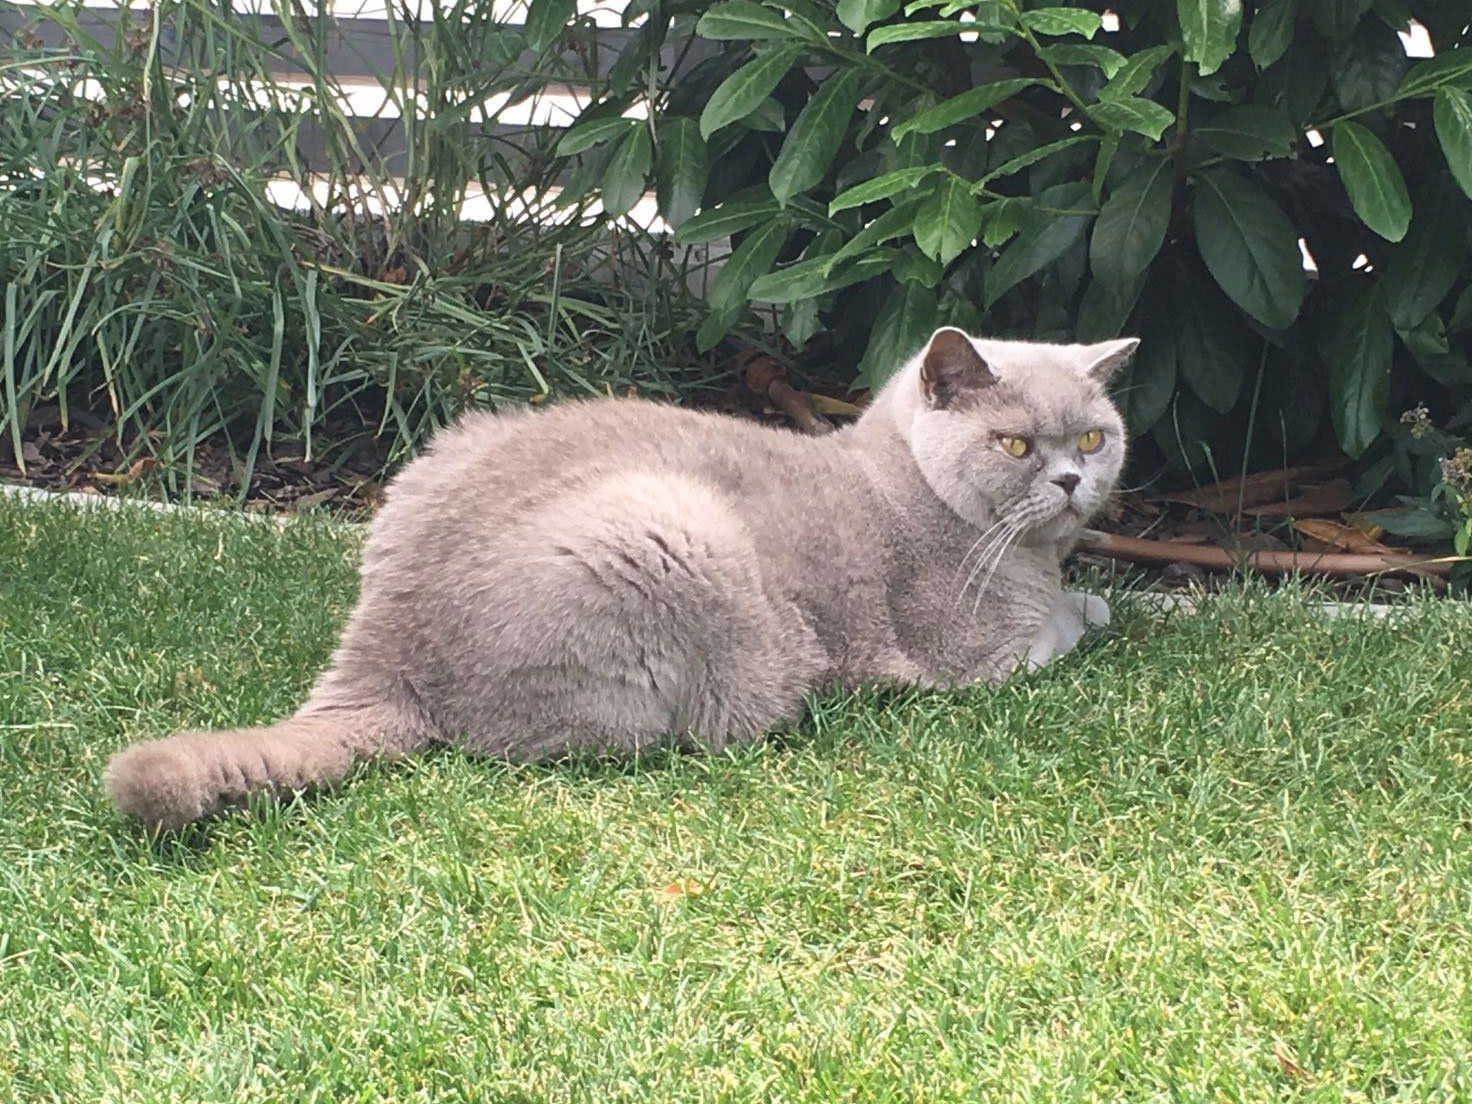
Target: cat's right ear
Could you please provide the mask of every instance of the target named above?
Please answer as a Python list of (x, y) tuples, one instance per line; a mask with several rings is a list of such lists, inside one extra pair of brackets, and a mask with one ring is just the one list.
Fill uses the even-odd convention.
[(993, 385), (997, 380), (967, 335), (955, 327), (943, 327), (934, 332), (927, 345), (921, 360), (920, 383), (925, 400), (933, 409), (944, 409), (952, 406), (967, 394)]

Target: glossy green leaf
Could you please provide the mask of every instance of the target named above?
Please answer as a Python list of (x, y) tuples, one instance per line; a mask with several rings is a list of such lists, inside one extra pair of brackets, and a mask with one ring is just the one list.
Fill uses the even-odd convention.
[(1121, 98), (1135, 95), (1145, 87), (1154, 73), (1164, 61), (1175, 53), (1173, 46), (1161, 45), (1144, 49), (1128, 56), (1124, 65), (1114, 75), (1100, 92), (1100, 98)]
[(1259, 187), (1227, 169), (1219, 169), (1198, 176), (1192, 212), (1198, 249), (1217, 283), (1241, 308), (1271, 329), (1285, 329), (1296, 318), (1307, 286), (1294, 226), (1274, 201)]
[(1380, 435), (1387, 412), (1394, 342), (1391, 323), (1377, 290), (1373, 290), (1357, 297), (1343, 307), (1327, 357), (1330, 369), (1329, 382), (1331, 418), (1339, 443), (1348, 455), (1358, 458)]
[(982, 217), (981, 208), (971, 193), (969, 183), (948, 173), (933, 185), (931, 192), (921, 204), (914, 221), (914, 236), (917, 244), (924, 253), (945, 266), (969, 246), (980, 231)]
[(1318, 37), (1305, 34), (1297, 37), (1282, 61), (1258, 77), (1255, 97), (1259, 102), (1281, 107), (1298, 127), (1306, 126), (1309, 122), (1333, 113), (1324, 102), (1329, 86), (1327, 47)]
[(1197, 64), (1199, 72), (1204, 75), (1213, 73), (1235, 50), (1236, 39), (1241, 26), (1243, 12), (1240, 0), (1177, 0), (1177, 13), (1182, 35), (1184, 58)]
[(1472, 50), (1464, 47), (1447, 51), (1417, 62), (1410, 68), (1397, 92), (1397, 96), (1417, 96), (1431, 94), (1444, 85), (1464, 87), (1472, 83)]
[(702, 351), (708, 351), (727, 332), (746, 303), (748, 290), (756, 279), (769, 272), (789, 233), (789, 225), (781, 219), (772, 219), (753, 229), (726, 260), (715, 278), (706, 300), (714, 317), (722, 318), (723, 328), (702, 326), (697, 342)]
[(1311, 0), (1307, 9), (1315, 26), (1326, 38), (1338, 40), (1347, 38), (1353, 34), (1362, 18), (1371, 8), (1374, 0)]
[(659, 122), (656, 175), (659, 210), (666, 222), (677, 230), (698, 211), (705, 191), (708, 175), (707, 146), (700, 136), (697, 121), (688, 117), (665, 117)]
[(1297, 131), (1287, 114), (1280, 109), (1256, 105), (1245, 105), (1228, 109), (1192, 129), (1192, 134), (1212, 150), (1238, 160), (1252, 161), (1289, 156), (1297, 139)]
[(828, 207), (830, 214), (887, 198), (913, 188), (929, 175), (940, 170), (940, 164), (931, 163), (897, 170), (872, 178), (844, 191), (834, 198)]
[(1444, 321), (1439, 314), (1431, 312), (1414, 328), (1397, 331), (1398, 336), (1422, 370), (1433, 379), (1445, 386), (1460, 386), (1472, 381), (1472, 367), (1461, 350), (1452, 348)]
[(1209, 304), (1199, 296), (1179, 287), (1170, 321), (1176, 332), (1176, 370), (1191, 390), (1207, 407), (1221, 414), (1230, 412), (1239, 398), (1250, 355), (1244, 344), (1245, 331), (1232, 312), (1212, 296)]
[(748, 297), (753, 301), (783, 304), (818, 296), (882, 274), (889, 270), (894, 260), (894, 251), (889, 249), (859, 257), (849, 263), (833, 269), (834, 254), (828, 253), (808, 258), (768, 273), (753, 282), (748, 291)]
[(739, 120), (756, 110), (771, 93), (795, 61), (799, 50), (794, 46), (783, 46), (757, 57), (729, 76), (712, 94), (700, 116), (700, 131), (702, 138), (707, 138), (722, 127)]
[[(1017, 0), (947, 0), (941, 8), (941, 15), (947, 19), (966, 11), (975, 18), (971, 25), (981, 31), (982, 41), (1001, 41), (994, 35), (1014, 32), (1018, 26)], [(990, 40), (989, 33), (993, 36)]]
[(1356, 123), (1345, 121), (1335, 125), (1332, 135), (1332, 150), (1335, 164), (1355, 211), (1366, 225), (1382, 237), (1393, 242), (1403, 239), (1410, 223), (1412, 208), (1406, 184), (1388, 150), (1373, 133)]
[(1121, 136), (1110, 134), (1103, 137), (1096, 152), (1091, 184), (1091, 193), (1096, 206), (1101, 202), (1104, 189), (1111, 167), (1118, 152)]
[(755, 302), (788, 303), (822, 294), (827, 288), (826, 267), (832, 255), (825, 255), (809, 258), (768, 273), (753, 282), (748, 290), (749, 298)]
[(641, 123), (623, 139), (605, 171), (602, 190), (603, 207), (607, 216), (618, 217), (627, 213), (644, 194), (648, 174), (652, 164), (653, 149), (648, 126)]
[(824, 178), (846, 135), (849, 121), (857, 106), (862, 75), (857, 69), (844, 69), (821, 84), (794, 122), (769, 173), (769, 186), (774, 196), (784, 205), (793, 196), (811, 188)]
[(1080, 302), (1074, 326), (1074, 339), (1080, 342), (1089, 343), (1110, 340), (1121, 336), (1138, 299), (1140, 290), (1138, 286), (1126, 288), (1122, 294), (1097, 278), (1089, 279)]
[(525, 23), (528, 44), (534, 51), (541, 52), (558, 42), (569, 22), (576, 13), (576, 0), (531, 0)]
[(1076, 135), (1033, 148), (1006, 161), (999, 166), (988, 171), (982, 179), (977, 182), (978, 189), (994, 180), (1001, 179), (1014, 174), (1062, 151), (1086, 142), (1097, 141), (1097, 137), (1089, 135)]
[(1154, 141), (1159, 139), (1164, 130), (1174, 122), (1175, 118), (1170, 110), (1151, 100), (1130, 96), (1097, 101), (1087, 107), (1090, 116), (1102, 127), (1116, 133), (1133, 132), (1142, 134)]
[(839, 0), (837, 7), (837, 16), (844, 25), (856, 35), (862, 35), (869, 26), (891, 17), (899, 10), (901, 0)]
[(801, 351), (807, 343), (820, 329), (820, 322), (818, 316), (818, 300), (813, 298), (797, 300), (787, 305), (783, 312), (780, 324), (783, 335), (795, 349)]
[(750, 0), (726, 0), (710, 7), (698, 21), (696, 31), (701, 37), (714, 40), (762, 40), (791, 39), (802, 35), (801, 29), (780, 12)]
[(1136, 435), (1143, 434), (1156, 425), (1168, 409), (1177, 384), (1177, 360), (1174, 328), (1163, 324), (1149, 326), (1142, 337), (1139, 349), (1129, 365), (1111, 383), (1110, 391), (1131, 433)]
[(1442, 87), (1436, 94), (1434, 109), (1435, 129), (1448, 165), (1458, 184), (1468, 196), (1472, 198), (1472, 96), (1458, 88)]
[(914, 220), (920, 203), (919, 196), (905, 198), (870, 222), (839, 249), (829, 262), (829, 271), (834, 270), (839, 264), (867, 252), (876, 246), (898, 237), (912, 233)]
[(901, 283), (886, 300), (875, 321), (864, 356), (860, 361), (858, 385), (874, 389), (886, 382), (907, 360), (921, 349), (935, 328), (936, 310), (936, 293), (917, 282)]
[[(1034, 212), (1028, 219), (1015, 239), (999, 256), (986, 275), (982, 305), (989, 309), (1008, 291), (1054, 261), (1081, 238), (1092, 219), (1093, 215), (1074, 215), (1060, 216)], [(1078, 197), (1081, 201), (1087, 197), (1087, 186), (1081, 186)]]
[(1032, 207), (1030, 199), (1022, 197), (1004, 197), (983, 205), (983, 221), (982, 242), (989, 248), (996, 248), (1018, 233)]
[(1114, 190), (1102, 208), (1093, 229), (1090, 245), (1090, 266), (1095, 275), (1116, 296), (1125, 294), (1149, 266), (1163, 243), (1171, 215), (1173, 183), (1170, 161), (1162, 159), (1143, 163)]
[(1372, 0), (1372, 9), (1378, 18), (1399, 33), (1410, 33), (1413, 16), (1405, 0)]
[(1453, 524), (1445, 519), (1420, 508), (1393, 508), (1363, 512), (1362, 516), (1366, 521), (1379, 526), (1393, 535), (1432, 541), (1443, 541), (1450, 538), (1455, 528)]
[(573, 205), (588, 197), (599, 188), (608, 165), (618, 148), (618, 142), (600, 144), (589, 148), (580, 154), (573, 170), (568, 175), (557, 197), (556, 204), (560, 207)]
[(871, 53), (880, 47), (897, 43), (953, 36), (977, 31), (977, 24), (949, 20), (937, 21), (908, 22), (880, 27), (870, 32), (866, 41), (866, 50)]
[(892, 138), (898, 144), (910, 133), (929, 134), (975, 117), (1026, 88), (1044, 83), (1032, 78), (1017, 78), (980, 85), (922, 111), (894, 128)]
[(740, 121), (740, 125), (750, 130), (781, 134), (786, 132), (787, 127), (784, 106), (774, 97), (768, 96), (749, 114)]
[(745, 309), (741, 304), (720, 310), (711, 310), (697, 330), (695, 342), (697, 350), (702, 353), (709, 352), (726, 336), (741, 317)]
[(1038, 53), (1056, 66), (1076, 65), (1098, 67), (1108, 79), (1114, 77), (1126, 63), (1126, 57), (1108, 46), (1088, 44), (1058, 43), (1042, 47)]
[(940, 263), (915, 249), (907, 248), (893, 251), (894, 255), (890, 270), (895, 280), (901, 282), (916, 281), (927, 287), (936, 287), (944, 276), (944, 269)]
[(676, 231), (675, 240), (681, 244), (700, 244), (724, 239), (779, 215), (782, 209), (774, 198), (723, 202), (720, 206), (691, 217)]
[(1367, 19), (1351, 37), (1334, 45), (1330, 54), (1329, 75), (1342, 109), (1353, 112), (1390, 100), (1401, 84), (1409, 63), (1400, 38), (1376, 19)]
[(1080, 34), (1087, 38), (1092, 38), (1102, 26), (1102, 19), (1097, 13), (1079, 8), (1065, 7), (1045, 7), (1022, 12), (1019, 21), (1034, 33), (1049, 36), (1060, 36), (1070, 34)]
[(1408, 330), (1418, 325), (1445, 299), (1467, 259), (1467, 235), (1451, 230), (1464, 215), (1459, 209), (1463, 206), (1455, 190), (1448, 185), (1418, 195), (1409, 233), (1386, 261), (1384, 282), (1390, 316), (1397, 330)]
[(1248, 37), (1248, 53), (1259, 69), (1268, 68), (1281, 58), (1292, 42), (1298, 8), (1298, 0), (1269, 0), (1255, 9), (1250, 23)]
[(1472, 285), (1463, 290), (1457, 301), (1447, 325), (1448, 332), (1457, 333), (1472, 329)]
[(557, 148), (559, 155), (573, 155), (603, 143), (626, 136), (634, 128), (641, 125), (638, 120), (620, 117), (606, 117), (578, 123), (566, 131), (559, 140)]

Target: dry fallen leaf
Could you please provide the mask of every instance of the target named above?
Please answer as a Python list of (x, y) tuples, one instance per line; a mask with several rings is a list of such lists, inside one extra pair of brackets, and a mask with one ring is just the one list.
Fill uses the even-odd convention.
[(1274, 1057), (1285, 1074), (1298, 1079), (1307, 1081), (1312, 1079), (1312, 1075), (1287, 1055), (1283, 1047), (1280, 1045), (1274, 1048)]
[(665, 885), (660, 891), (661, 895), (668, 899), (697, 897), (705, 893), (705, 886), (693, 879), (682, 879)]
[(1294, 522), (1295, 529), (1304, 536), (1322, 544), (1326, 550), (1372, 553), (1381, 553), (1395, 551), (1376, 539), (1385, 532), (1382, 527), (1371, 525), (1355, 526), (1327, 519), (1301, 519)]
[(1353, 487), (1348, 480), (1337, 479), (1324, 483), (1305, 487), (1303, 493), (1284, 501), (1266, 503), (1261, 505), (1244, 508), (1244, 513), (1254, 516), (1291, 516), (1295, 517), (1318, 516), (1338, 513), (1353, 501)]
[(1151, 496), (1151, 501), (1177, 503), (1217, 513), (1235, 512), (1240, 504), (1243, 508), (1263, 505), (1292, 497), (1292, 488), (1307, 479), (1331, 474), (1344, 466), (1344, 460), (1334, 459), (1310, 462), (1283, 469), (1254, 473), (1244, 478), (1233, 478), (1193, 490), (1173, 492)]
[(114, 486), (122, 486), (133, 482), (141, 476), (143, 472), (157, 467), (158, 462), (153, 456), (136, 459), (126, 472), (114, 473), (95, 473), (91, 476), (95, 481)]
[(809, 393), (809, 398), (814, 409), (819, 413), (830, 416), (847, 416), (858, 417), (864, 412), (861, 408), (849, 402), (818, 393)]
[(298, 510), (304, 510), (332, 499), (338, 494), (338, 488), (328, 488), (323, 490), (301, 496), (293, 502), (292, 508)]

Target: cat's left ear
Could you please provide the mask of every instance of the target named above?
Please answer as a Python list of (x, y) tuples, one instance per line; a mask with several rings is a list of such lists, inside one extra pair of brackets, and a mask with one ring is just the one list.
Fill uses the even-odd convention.
[(925, 400), (933, 408), (944, 409), (955, 405), (964, 395), (994, 385), (996, 378), (967, 335), (955, 327), (942, 327), (933, 333), (921, 358), (920, 383)]
[(1124, 338), (1086, 346), (1084, 350), (1087, 355), (1085, 374), (1101, 383), (1106, 383), (1131, 361), (1139, 345), (1139, 338)]

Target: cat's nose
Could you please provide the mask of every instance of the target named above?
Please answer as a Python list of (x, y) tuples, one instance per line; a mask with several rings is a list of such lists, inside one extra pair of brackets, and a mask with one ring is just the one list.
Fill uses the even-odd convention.
[(1075, 473), (1067, 473), (1053, 479), (1053, 483), (1061, 487), (1070, 497), (1080, 482), (1080, 476)]

